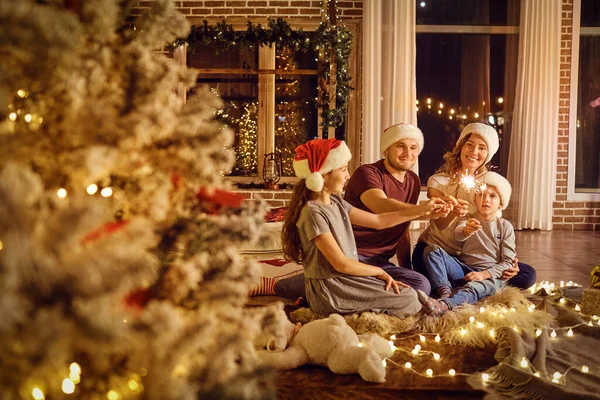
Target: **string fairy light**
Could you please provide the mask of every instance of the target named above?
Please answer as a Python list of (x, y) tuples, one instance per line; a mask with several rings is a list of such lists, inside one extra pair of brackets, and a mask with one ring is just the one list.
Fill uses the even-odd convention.
[(32, 397), (36, 400), (44, 400), (45, 398), (45, 396), (42, 390), (38, 387), (34, 387), (32, 390)]

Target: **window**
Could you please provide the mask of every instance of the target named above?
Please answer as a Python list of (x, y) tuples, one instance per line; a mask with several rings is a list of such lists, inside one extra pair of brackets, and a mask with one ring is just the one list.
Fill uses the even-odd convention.
[(426, 145), (420, 157), (419, 170), (420, 179), (424, 184), (443, 162), (443, 154), (454, 146), (464, 125), (476, 121), (486, 123), (495, 127), (500, 135), (500, 149), (491, 162), (505, 175), (508, 158), (508, 148), (516, 79), (518, 43), (518, 29), (520, 2), (513, 0), (495, 1), (481, 0), (437, 0), (433, 1), (417, 1), (416, 49), (417, 113), (418, 124), (425, 136)]
[[(574, 175), (570, 173), (569, 180), (574, 182), (574, 194), (600, 194), (600, 2), (593, 0), (582, 0), (575, 3), (573, 18), (574, 18), (573, 62), (572, 73), (571, 121), (570, 125), (571, 135), (576, 141), (569, 146), (570, 154), (569, 160), (574, 159), (575, 168)], [(569, 192), (573, 192), (571, 181), (569, 185)], [(573, 122), (573, 115), (577, 116)]]
[(231, 171), (226, 171), (226, 175), (237, 177), (246, 177), (255, 182), (261, 182), (263, 161), (266, 153), (277, 152), (282, 155), (283, 176), (294, 177), (292, 165), (295, 147), (319, 135), (318, 114), (315, 101), (317, 96), (317, 52), (296, 52), (289, 49), (264, 46), (258, 49), (223, 48), (213, 43), (203, 45), (193, 53), (188, 54), (187, 66), (199, 70), (197, 85), (209, 85), (211, 91), (223, 99), (224, 109), (217, 112), (217, 119), (234, 131), (234, 142), (232, 148), (236, 161)]

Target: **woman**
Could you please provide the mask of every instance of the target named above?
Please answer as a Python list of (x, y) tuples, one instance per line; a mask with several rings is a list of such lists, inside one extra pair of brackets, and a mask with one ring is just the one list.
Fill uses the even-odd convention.
[[(446, 229), (454, 223), (456, 218), (476, 212), (475, 201), (475, 190), (469, 183), (475, 180), (480, 180), (488, 171), (488, 166), (492, 158), (499, 148), (499, 140), (497, 132), (493, 127), (480, 123), (471, 123), (464, 127), (453, 149), (444, 155), (445, 162), (428, 181), (427, 192), (429, 198), (435, 197), (446, 198), (455, 205), (448, 217), (430, 221), (430, 225), (422, 234), (413, 252), (412, 260), (414, 269), (427, 276), (426, 270), (423, 262), (423, 251), (427, 245), (437, 245), (450, 254), (456, 256), (460, 250), (460, 243), (455, 242), (452, 229)], [(536, 282), (536, 273), (534, 268), (526, 264), (520, 263), (516, 257), (512, 268), (505, 271), (502, 277), (509, 285), (524, 289), (528, 288)]]
[[(282, 233), (283, 248), (286, 258), (302, 263), (304, 268), (306, 299), (312, 310), (321, 315), (334, 313), (345, 314), (364, 311), (383, 312), (400, 317), (404, 317), (415, 314), (422, 309), (415, 290), (404, 284), (396, 281), (383, 269), (359, 262), (352, 224), (378, 229), (390, 227), (414, 219), (405, 211), (374, 214), (353, 207), (340, 196), (349, 175), (347, 167), (351, 154), (345, 143), (336, 139), (314, 139), (296, 149), (297, 155), (293, 164), (296, 174), (301, 180), (294, 188), (291, 204), (285, 218)], [(442, 200), (434, 199), (419, 207), (414, 213), (429, 213), (446, 206)]]

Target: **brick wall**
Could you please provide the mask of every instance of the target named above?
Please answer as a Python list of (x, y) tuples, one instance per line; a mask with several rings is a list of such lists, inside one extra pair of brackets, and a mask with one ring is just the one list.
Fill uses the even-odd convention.
[(569, 128), (571, 62), (573, 11), (573, 0), (562, 0), (561, 48), (560, 85), (559, 114), (559, 124), (557, 158), (556, 185), (556, 197), (553, 206), (553, 228), (557, 230), (600, 230), (600, 202), (567, 201), (567, 183)]
[(276, 190), (254, 189), (241, 189), (236, 192), (243, 195), (246, 200), (251, 201), (263, 199), (272, 207), (276, 207), (289, 206), (290, 201), (292, 196), (292, 190)]
[[(176, 7), (184, 14), (189, 17), (208, 18), (249, 17), (276, 17), (288, 18), (292, 17), (313, 18), (319, 19), (323, 1), (307, 0), (191, 0), (189, 1), (175, 1)], [(353, 0), (337, 1), (338, 15), (340, 19), (355, 18), (362, 18), (363, 1)], [(151, 1), (139, 1), (137, 6), (141, 8), (148, 7)]]

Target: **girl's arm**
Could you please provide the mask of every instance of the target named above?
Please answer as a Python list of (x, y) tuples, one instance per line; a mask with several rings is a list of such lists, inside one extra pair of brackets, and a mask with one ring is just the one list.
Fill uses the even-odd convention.
[(331, 232), (327, 232), (315, 237), (314, 241), (316, 246), (334, 268), (337, 271), (344, 274), (356, 276), (373, 276), (385, 282), (385, 291), (392, 287), (396, 293), (399, 293), (398, 284), (381, 268), (365, 264), (347, 257), (343, 252), (336, 241)]
[(370, 228), (378, 229), (382, 229), (398, 225), (402, 223), (407, 222), (425, 215), (428, 215), (438, 210), (446, 207), (446, 203), (443, 200), (435, 198), (426, 203), (402, 210), (379, 214), (375, 214), (353, 207), (349, 213), (350, 219), (353, 224)]

